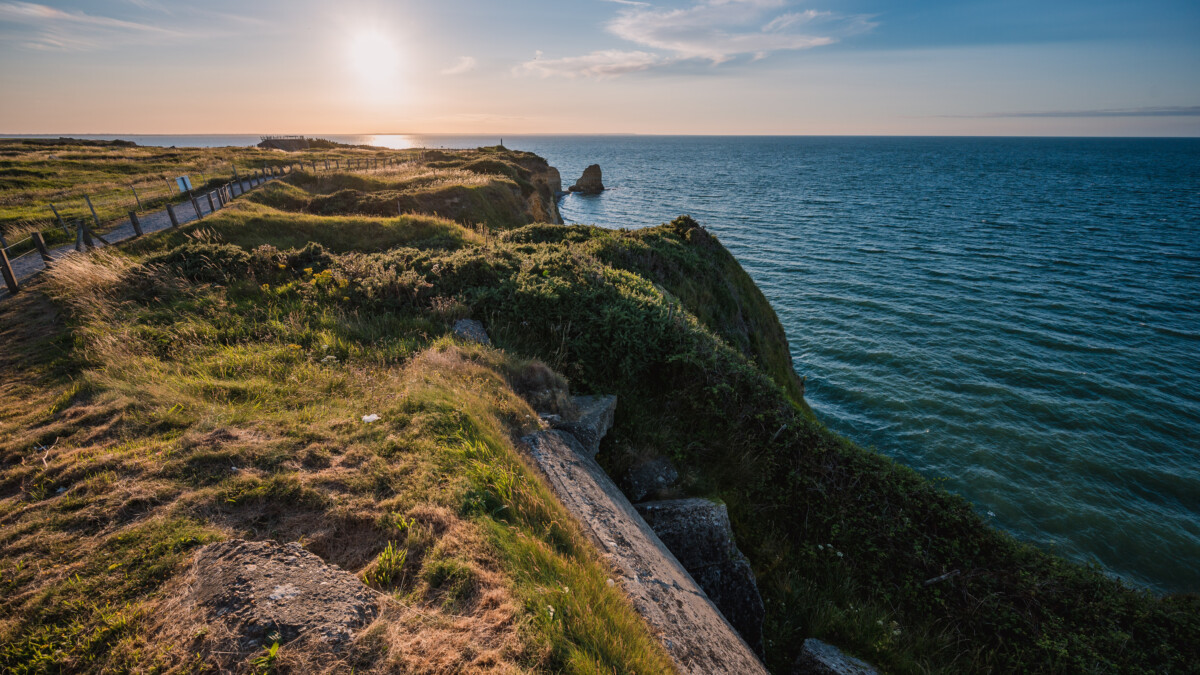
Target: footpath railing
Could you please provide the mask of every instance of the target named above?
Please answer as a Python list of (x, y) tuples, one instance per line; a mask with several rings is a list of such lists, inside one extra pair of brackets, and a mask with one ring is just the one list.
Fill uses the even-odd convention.
[[(238, 175), (235, 167), (230, 181), (207, 190), (195, 189), (178, 194), (173, 202), (169, 196), (163, 210), (145, 212), (142, 208), (144, 201), (153, 205), (157, 199), (148, 199), (146, 194), (131, 186), (134, 202), (129, 202), (128, 217), (109, 220), (107, 224), (113, 225), (101, 234), (104, 224), (89, 194), (83, 195), (82, 202), (86, 209), (81, 216), (61, 208), (59, 203), (46, 204), (54, 217), (51, 228), (26, 231), (10, 242), (0, 232), (0, 268), (7, 294), (0, 292), (0, 298), (19, 291), (23, 282), (67, 254), (89, 250), (199, 220), (224, 208), (237, 197), (266, 182), (310, 167), (314, 173), (324, 170), (370, 170), (396, 165), (401, 161), (396, 158), (337, 158), (267, 165), (244, 177)], [(106, 213), (112, 213), (111, 204), (105, 203)]]

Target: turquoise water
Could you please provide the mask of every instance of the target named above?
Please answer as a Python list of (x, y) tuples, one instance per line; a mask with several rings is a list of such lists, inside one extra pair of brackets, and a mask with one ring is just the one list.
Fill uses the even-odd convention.
[[(566, 196), (560, 206), (567, 221), (631, 228), (654, 225), (688, 212), (721, 238), (762, 288), (787, 330), (797, 371), (807, 377), (807, 398), (825, 423), (860, 443), (872, 446), (971, 500), (983, 515), (1019, 537), (1078, 560), (1093, 562), (1137, 585), (1168, 591), (1200, 591), (1200, 199), (1200, 140), (872, 138), (570, 137), (504, 137), (507, 147), (535, 151), (560, 169), (567, 185), (590, 163), (601, 163), (609, 190), (598, 197)], [(333, 136), (334, 140), (402, 147), (469, 147), (498, 143), (497, 137)], [(141, 143), (164, 145), (251, 145), (258, 137), (124, 137)]]

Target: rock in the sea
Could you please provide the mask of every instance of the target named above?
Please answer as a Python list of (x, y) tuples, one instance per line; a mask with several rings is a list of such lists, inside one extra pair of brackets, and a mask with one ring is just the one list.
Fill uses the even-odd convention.
[(481, 322), (471, 319), (461, 319), (455, 322), (453, 329), (454, 335), (459, 338), (467, 341), (476, 342), (488, 346), (492, 345), (490, 339)]
[(801, 653), (794, 666), (793, 675), (878, 675), (877, 671), (870, 665), (856, 658), (848, 656), (835, 647), (816, 639), (811, 638), (804, 641)]
[(762, 631), (764, 615), (764, 606), (749, 562), (736, 546), (725, 505), (702, 499), (692, 498), (651, 502), (634, 505), (640, 514), (751, 648), (760, 656), (764, 654)]
[(194, 578), (185, 601), (193, 607), (192, 615), (205, 626), (219, 626), (221, 630), (207, 630), (205, 639), (228, 642), (208, 645), (214, 653), (247, 654), (270, 646), (277, 632), (280, 643), (317, 641), (324, 650), (337, 651), (351, 642), (356, 631), (371, 622), (378, 612), (375, 593), (353, 575), (323, 560), (294, 543), (283, 545), (270, 541), (229, 540), (208, 545), (200, 549), (191, 571)]
[(561, 417), (545, 419), (554, 428), (570, 433), (577, 439), (589, 457), (594, 458), (599, 450), (600, 442), (612, 425), (617, 402), (616, 396), (577, 396), (571, 397), (580, 415), (574, 420), (568, 420)]
[(632, 466), (626, 474), (624, 487), (627, 495), (632, 501), (637, 502), (642, 500), (649, 496), (656, 496), (674, 485), (679, 480), (679, 473), (671, 461), (663, 457), (654, 457), (642, 461)]
[(602, 180), (602, 172), (599, 164), (594, 164), (587, 167), (578, 181), (568, 189), (571, 192), (577, 192), (585, 194), (598, 194), (605, 190)]

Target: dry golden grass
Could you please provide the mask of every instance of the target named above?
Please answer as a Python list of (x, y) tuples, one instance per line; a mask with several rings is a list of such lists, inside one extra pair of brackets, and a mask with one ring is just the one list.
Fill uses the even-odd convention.
[[(311, 644), (283, 645), (274, 665), (284, 672), (512, 673), (561, 668), (570, 663), (642, 663), (641, 672), (662, 672), (668, 661), (627, 602), (604, 584), (605, 571), (572, 523), (514, 449), (511, 439), (540, 425), (526, 397), (565, 397), (565, 381), (538, 362), (515, 360), (493, 350), (440, 340), (402, 364), (326, 363), (281, 344), (214, 346), (180, 320), (169, 357), (158, 356), (130, 319), (129, 285), (146, 271), (123, 255), (103, 252), (68, 257), (40, 286), (70, 314), (72, 353), (80, 359), (76, 371), (56, 384), (14, 362), (26, 383), (6, 410), (0, 446), (0, 560), (7, 595), (0, 600), (0, 644), (6, 664), (48, 661), (70, 670), (143, 669), (184, 672), (206, 664), (247, 671), (253, 654), (229, 651), (230, 638), (198, 624), (178, 598), (188, 582), (190, 553), (203, 542), (234, 537), (301, 542), (308, 550), (368, 580), (389, 543), (408, 552), (400, 578), (380, 590), (381, 614), (347, 653), (332, 655)], [(548, 625), (526, 608), (544, 606), (567, 586), (579, 589), (580, 610), (562, 609), (565, 617), (605, 616), (608, 624)], [(464, 495), (506, 485), (511, 521), (464, 512)], [(28, 342), (30, 332), (62, 333), (65, 327), (56, 320), (0, 333), (10, 344)], [(607, 643), (614, 615), (623, 628), (618, 650), (571, 646)], [(381, 422), (367, 426), (358, 419), (368, 411), (381, 414)], [(304, 317), (291, 316), (296, 330), (304, 330)], [(24, 302), (46, 304), (32, 291)]]

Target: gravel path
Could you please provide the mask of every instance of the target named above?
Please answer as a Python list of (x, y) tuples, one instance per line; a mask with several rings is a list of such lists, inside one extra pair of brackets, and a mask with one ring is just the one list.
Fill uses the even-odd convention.
[[(47, 267), (36, 250), (32, 250), (9, 260), (19, 284), (23, 283)], [(190, 200), (173, 205), (177, 219), (181, 225), (198, 220), (214, 212), (210, 208), (206, 194), (199, 194), (195, 200), (200, 210), (198, 215)], [(171, 223), (167, 209), (138, 215), (143, 234), (149, 234), (171, 228)], [(126, 218), (110, 231), (102, 235), (109, 243), (113, 244), (133, 238), (135, 234), (130, 220)], [(55, 247), (49, 251), (51, 259), (58, 259), (76, 252), (74, 242)], [(238, 186), (234, 186), (238, 196), (256, 187), (249, 178), (241, 180)], [(0, 282), (0, 300), (7, 298), (10, 294), (6, 286)], [(101, 248), (106, 245), (94, 238), (95, 247)], [(220, 210), (219, 201), (214, 193), (213, 198), (214, 205)], [(277, 179), (268, 177), (262, 184)]]

